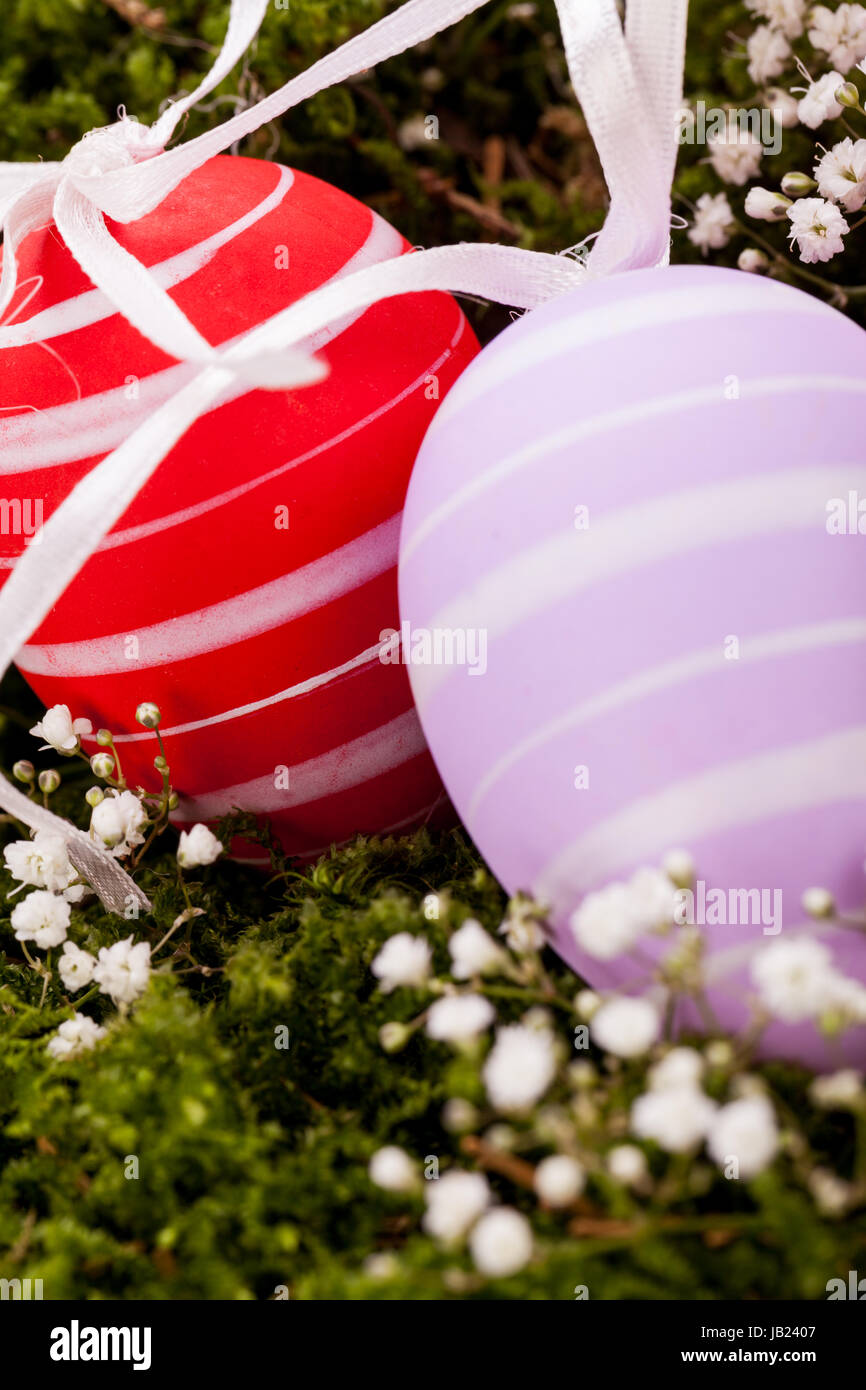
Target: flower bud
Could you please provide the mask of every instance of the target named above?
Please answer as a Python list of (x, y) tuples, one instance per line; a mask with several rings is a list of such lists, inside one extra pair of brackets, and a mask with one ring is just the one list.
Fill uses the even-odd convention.
[(661, 866), (663, 871), (667, 876), (678, 888), (685, 889), (692, 887), (695, 879), (696, 872), (694, 860), (688, 850), (676, 848), (666, 853)]
[(161, 720), (161, 712), (156, 704), (149, 702), (143, 702), (137, 708), (135, 714), (136, 721), (146, 728), (154, 730), (159, 727)]
[(96, 733), (96, 742), (101, 747), (109, 747), (113, 741), (113, 737), (110, 730), (103, 728)]
[(59, 773), (54, 769), (47, 769), (40, 772), (38, 778), (38, 784), (41, 791), (46, 794), (50, 794), (57, 790), (60, 785), (61, 779)]
[(87, 803), (91, 808), (95, 808), (104, 798), (104, 794), (101, 788), (94, 786), (89, 789), (85, 794), (85, 799)]
[(805, 890), (801, 900), (803, 910), (811, 917), (817, 919), (831, 918), (835, 913), (835, 904), (833, 896), (826, 888), (813, 887)]
[(154, 768), (160, 772), (167, 772), (169, 766), (166, 758), (161, 753), (154, 758)]
[(176, 810), (179, 804), (179, 798), (177, 792), (172, 792), (169, 797), (168, 804), (168, 809), (171, 811)]
[(780, 183), (783, 193), (790, 197), (795, 198), (806, 196), (818, 187), (816, 181), (806, 174), (795, 170), (785, 175)]
[(19, 760), (14, 764), (12, 769), (13, 775), (17, 780), (25, 784), (32, 783), (36, 775), (34, 765), (28, 760)]
[(836, 101), (844, 107), (856, 110), (860, 110), (860, 95), (857, 87), (852, 81), (847, 81), (835, 91)]
[(384, 1051), (392, 1053), (402, 1050), (408, 1042), (412, 1031), (403, 1023), (396, 1021), (385, 1023), (379, 1030), (379, 1042)]
[(746, 248), (739, 255), (737, 264), (741, 271), (760, 274), (765, 273), (770, 264), (768, 256), (758, 248)]
[(91, 771), (97, 776), (103, 778), (110, 778), (114, 772), (115, 768), (115, 760), (110, 754), (103, 752), (92, 756), (90, 760)]

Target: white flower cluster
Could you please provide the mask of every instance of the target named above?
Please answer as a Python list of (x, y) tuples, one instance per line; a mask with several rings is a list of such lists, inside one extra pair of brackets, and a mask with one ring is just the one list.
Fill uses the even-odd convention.
[[(863, 4), (811, 5), (805, 0), (745, 0), (760, 23), (748, 38), (746, 49), (749, 76), (758, 90), (754, 110), (771, 109), (784, 129), (800, 124), (812, 132), (845, 116), (845, 106), (852, 106), (851, 118), (864, 122), (864, 112), (851, 78), (854, 69), (866, 71), (866, 8)], [(805, 265), (828, 262), (845, 250), (845, 238), (853, 229), (847, 218), (866, 204), (866, 124), (861, 138), (853, 131), (827, 148), (819, 144), (812, 173), (786, 176), (782, 194), (759, 186), (750, 189), (745, 200), (745, 215), (757, 221), (789, 221), (789, 240)], [(742, 125), (740, 110), (729, 113), (727, 129), (708, 138), (708, 159), (722, 183), (741, 188), (758, 177), (764, 153), (763, 144), (750, 127)], [(736, 217), (725, 193), (701, 195), (687, 236), (704, 256), (727, 245), (736, 229)], [(738, 263), (742, 269), (764, 273), (772, 263), (765, 253), (752, 246), (741, 253)], [(807, 65), (795, 56), (792, 44), (807, 42), (813, 51)], [(795, 71), (807, 85), (796, 85)], [(768, 86), (777, 80), (790, 86)]]
[[(387, 1052), (399, 1052), (416, 1030), (461, 1050), (484, 1090), (471, 1100), (452, 1094), (442, 1110), (442, 1124), (484, 1168), (531, 1194), (543, 1211), (598, 1226), (597, 1199), (615, 1183), (631, 1190), (630, 1201), (657, 1200), (679, 1171), (684, 1194), (693, 1176), (707, 1182), (708, 1165), (669, 1168), (663, 1181), (654, 1175), (653, 1149), (688, 1159), (706, 1156), (725, 1179), (751, 1181), (768, 1168), (780, 1153), (801, 1154), (802, 1139), (779, 1123), (773, 1090), (749, 1067), (756, 1035), (747, 1030), (741, 1039), (714, 1038), (699, 1047), (662, 1041), (666, 1007), (680, 987), (666, 960), (635, 960), (648, 969), (648, 994), (603, 994), (585, 987), (565, 999), (539, 958), (527, 958), (547, 940), (538, 906), (518, 900), (496, 935), (470, 917), (449, 935), (450, 972), (436, 976), (432, 944), (425, 935), (401, 932), (386, 940), (371, 964), (383, 992), (406, 988), (436, 996), (411, 1023), (386, 1023), (380, 1035)], [(500, 1204), (483, 1172), (452, 1168), (441, 1176), (394, 1143), (374, 1152), (367, 1168), (372, 1182), (393, 1195), (424, 1198), (423, 1230), (448, 1252), (467, 1247), (476, 1275), (460, 1277), (506, 1278), (526, 1268), (536, 1251), (532, 1220), (515, 1206)], [(750, 969), (757, 1005), (755, 1023), (812, 1021), (833, 1035), (847, 1025), (866, 1022), (866, 988), (842, 975), (814, 923), (810, 930), (757, 946)], [(640, 868), (627, 882), (611, 884), (588, 896), (570, 919), (575, 939), (586, 953), (604, 962), (634, 949), (646, 934), (696, 939), (694, 927), (677, 928), (677, 893), (695, 885), (695, 865), (685, 849), (666, 855), (661, 868)], [(816, 1108), (866, 1115), (866, 1093), (861, 1072), (848, 1068), (814, 1079), (808, 1095)], [(828, 1168), (814, 1167), (801, 1178), (818, 1211), (836, 1218), (857, 1207), (864, 1190)], [(588, 1022), (588, 1033), (603, 1059), (573, 1058), (553, 1019), (555, 1007)], [(510, 980), (535, 989), (543, 1003), (525, 1010), (518, 1021), (499, 1021), (494, 1000), (515, 996)], [(812, 888), (803, 895), (804, 910), (818, 922), (836, 913), (828, 892)], [(380, 1252), (364, 1268), (378, 1277), (392, 1277), (400, 1261)], [(434, 894), (424, 900), (437, 906), (430, 915), (440, 920), (445, 899)], [(634, 1099), (633, 1079), (643, 1067), (644, 1087)], [(690, 993), (701, 979), (699, 951), (696, 974), (684, 988)], [(498, 943), (500, 934), (512, 945), (513, 956)]]

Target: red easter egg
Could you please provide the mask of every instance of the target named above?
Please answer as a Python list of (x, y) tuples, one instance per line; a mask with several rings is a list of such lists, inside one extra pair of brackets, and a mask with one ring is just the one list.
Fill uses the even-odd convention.
[[(308, 856), (359, 833), (407, 829), (432, 818), (445, 799), (415, 713), (405, 668), (377, 659), (381, 631), (399, 627), (396, 570), (400, 517), (411, 468), (436, 406), (479, 347), (455, 299), (432, 291), (389, 299), (332, 326), (315, 340), (331, 369), (326, 381), (294, 391), (236, 390), (197, 421), (165, 459), (18, 656), (18, 666), (46, 706), (60, 703), (115, 732), (127, 781), (155, 788), (155, 737), (134, 724), (134, 709), (143, 699), (158, 703), (173, 783), (182, 795), (178, 823), (212, 820), (235, 806), (267, 816), (288, 852)], [(0, 352), (0, 467), (4, 532), (26, 531), (51, 514), (78, 480), (196, 371), (153, 347), (103, 299), (48, 224), (30, 235), (21, 248), (18, 291), (4, 321), (13, 338)], [(113, 236), (151, 270), (210, 343), (224, 345), (328, 280), (408, 251), (407, 241), (368, 207), (318, 179), (268, 162), (220, 155), (192, 175), (151, 214), (132, 225), (110, 224)], [(1, 534), (0, 581), (4, 581), (28, 536)]]

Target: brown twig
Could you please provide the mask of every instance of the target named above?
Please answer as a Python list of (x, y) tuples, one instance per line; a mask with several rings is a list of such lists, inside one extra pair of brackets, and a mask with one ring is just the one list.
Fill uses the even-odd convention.
[(452, 208), (469, 213), (484, 229), (498, 235), (504, 235), (518, 240), (522, 235), (522, 229), (505, 217), (495, 208), (486, 206), (477, 199), (455, 190), (450, 180), (445, 179), (438, 175), (431, 169), (418, 169), (418, 179), (427, 194), (432, 197), (442, 197)]

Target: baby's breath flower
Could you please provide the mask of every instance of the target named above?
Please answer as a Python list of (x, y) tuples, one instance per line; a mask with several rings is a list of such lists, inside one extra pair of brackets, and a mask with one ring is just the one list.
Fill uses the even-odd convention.
[(816, 6), (810, 11), (808, 37), (813, 47), (827, 54), (831, 63), (842, 73), (846, 73), (866, 56), (866, 10), (860, 3), (842, 3), (834, 11), (823, 5)]
[(64, 898), (46, 890), (36, 890), (19, 902), (11, 914), (11, 925), (19, 942), (32, 940), (39, 949), (46, 950), (63, 942), (66, 937), (71, 913), (69, 904)]
[(135, 714), (136, 721), (144, 727), (148, 729), (154, 730), (159, 727), (161, 720), (161, 712), (159, 708), (155, 703), (149, 702), (144, 702), (138, 705)]
[(452, 1244), (461, 1240), (490, 1204), (492, 1195), (484, 1175), (460, 1170), (450, 1170), (440, 1177), (425, 1184), (427, 1208), (422, 1224), (429, 1235), (446, 1244)]
[(28, 760), (18, 760), (13, 766), (12, 771), (15, 779), (25, 784), (33, 783), (36, 775), (34, 765)]
[(134, 943), (132, 935), (106, 948), (100, 948), (98, 960), (93, 972), (93, 978), (99, 985), (100, 992), (109, 995), (116, 1004), (129, 1004), (141, 995), (147, 987), (150, 975), (150, 944), (145, 942)]
[(643, 1182), (647, 1174), (647, 1162), (643, 1151), (634, 1145), (623, 1144), (613, 1148), (607, 1155), (606, 1166), (609, 1173), (615, 1180), (625, 1185), (633, 1186)]
[(594, 1015), (590, 1025), (591, 1036), (597, 1045), (619, 1057), (630, 1058), (642, 1055), (657, 1039), (660, 1027), (660, 1020), (657, 1010), (647, 999), (622, 997), (607, 1001)]
[(810, 1086), (810, 1095), (813, 1101), (818, 1107), (826, 1109), (846, 1109), (859, 1107), (866, 1099), (862, 1073), (852, 1068), (847, 1068), (828, 1075), (815, 1077)]
[(770, 262), (766, 254), (757, 248), (745, 248), (738, 256), (738, 267), (742, 272), (762, 274), (769, 268)]
[(763, 86), (769, 79), (779, 76), (785, 69), (791, 54), (791, 47), (785, 35), (781, 30), (767, 26), (758, 26), (747, 40), (748, 68), (749, 76), (756, 85)]
[(478, 920), (470, 918), (465, 921), (451, 937), (448, 944), (452, 960), (452, 973), (455, 979), (468, 979), (478, 975), (498, 973), (507, 963), (507, 956)]
[(389, 937), (374, 959), (371, 966), (372, 973), (379, 979), (381, 992), (387, 993), (400, 986), (422, 988), (427, 984), (430, 976), (432, 957), (430, 945), (424, 937), (414, 936), (407, 932), (401, 932)]
[(71, 992), (79, 990), (90, 982), (97, 964), (96, 958), (67, 939), (64, 943), (63, 952), (58, 961), (58, 971), (64, 987)]
[(443, 1107), (441, 1119), (444, 1128), (450, 1133), (459, 1134), (469, 1133), (478, 1127), (480, 1117), (477, 1109), (471, 1102), (461, 1097), (450, 1097)]
[(47, 709), (41, 720), (30, 731), (31, 735), (45, 739), (41, 749), (50, 748), (59, 753), (69, 756), (76, 752), (80, 744), (80, 735), (92, 733), (92, 725), (90, 720), (84, 718), (72, 719), (68, 705), (57, 704)]
[(549, 1087), (555, 1074), (556, 1064), (554, 1041), (550, 1033), (516, 1024), (498, 1030), (495, 1043), (485, 1062), (483, 1077), (490, 1101), (498, 1110), (519, 1112), (530, 1108)]
[(62, 1022), (56, 1034), (48, 1041), (47, 1050), (54, 1059), (67, 1059), (93, 1048), (98, 1040), (106, 1036), (106, 1029), (98, 1025), (90, 1018), (77, 1011), (73, 1018)]
[(816, 919), (823, 919), (833, 916), (835, 909), (835, 902), (831, 893), (825, 888), (816, 887), (805, 890), (801, 899), (803, 909), (808, 915)]
[(650, 1089), (659, 1090), (677, 1086), (689, 1085), (698, 1086), (704, 1070), (704, 1059), (695, 1049), (685, 1046), (672, 1048), (649, 1072)]
[(683, 1153), (695, 1148), (705, 1137), (716, 1109), (715, 1103), (700, 1090), (693, 1085), (681, 1085), (647, 1092), (635, 1101), (631, 1109), (631, 1129), (640, 1138), (652, 1139), (668, 1152)]
[(747, 215), (757, 220), (772, 222), (783, 220), (786, 216), (791, 203), (790, 199), (775, 191), (759, 187), (755, 187), (749, 190), (745, 200), (745, 211)]
[(145, 809), (140, 799), (131, 791), (113, 789), (91, 810), (90, 837), (101, 841), (110, 851), (114, 857), (120, 858), (129, 853), (133, 847), (144, 842), (142, 830), (147, 818)]
[[(20, 884), (49, 890), (53, 893), (64, 893), (78, 876), (69, 859), (66, 844), (61, 835), (46, 831), (37, 831), (32, 840), (16, 841), (6, 846), (3, 852), (9, 872)], [(72, 894), (73, 899), (81, 895)]]
[(720, 249), (728, 244), (734, 221), (732, 211), (726, 195), (722, 193), (714, 195), (705, 192), (698, 198), (693, 223), (687, 234), (690, 241), (706, 255), (709, 249)]
[(586, 1180), (585, 1171), (580, 1163), (570, 1155), (558, 1154), (547, 1157), (537, 1165), (534, 1175), (534, 1185), (536, 1193), (547, 1206), (555, 1208), (569, 1206), (582, 1194)]
[(818, 1208), (827, 1215), (841, 1215), (847, 1208), (851, 1198), (850, 1185), (830, 1170), (819, 1167), (810, 1172), (807, 1180), (808, 1186)]
[(857, 211), (866, 203), (866, 139), (853, 140), (848, 136), (826, 152), (815, 168), (815, 176), (819, 192), (823, 198), (836, 201), (849, 213)]
[(788, 1023), (798, 1023), (816, 1017), (827, 1007), (832, 976), (831, 954), (823, 943), (803, 937), (786, 941), (782, 940), (765, 946), (757, 952), (751, 966), (751, 977), (763, 1002), (772, 1016)]
[(428, 1036), (436, 1040), (458, 1044), (472, 1040), (482, 1033), (495, 1020), (495, 1011), (490, 1001), (477, 994), (447, 995), (437, 1000), (428, 1011), (426, 1029)]
[(754, 1177), (771, 1163), (778, 1149), (779, 1139), (774, 1112), (770, 1103), (764, 1096), (753, 1096), (734, 1101), (720, 1108), (710, 1122), (707, 1143), (708, 1152), (721, 1168), (725, 1169), (732, 1159), (736, 1160), (735, 1176), (745, 1179)]
[(416, 1164), (402, 1148), (394, 1145), (388, 1145), (376, 1151), (371, 1157), (368, 1170), (371, 1181), (384, 1190), (405, 1193), (413, 1191), (418, 1185), (419, 1179)]
[(767, 21), (772, 28), (778, 30), (789, 39), (797, 38), (802, 34), (805, 22), (808, 0), (746, 0), (747, 8)]
[(61, 783), (60, 774), (54, 768), (41, 770), (38, 775), (38, 785), (40, 790), (48, 796), (58, 789)]
[(842, 113), (842, 107), (835, 95), (844, 80), (840, 72), (832, 71), (811, 84), (798, 104), (798, 116), (800, 121), (811, 129), (816, 129), (827, 120), (836, 120)]
[(472, 1231), (469, 1242), (471, 1254), (477, 1269), (483, 1274), (492, 1278), (508, 1277), (522, 1270), (532, 1257), (533, 1245), (532, 1228), (524, 1215), (513, 1208), (498, 1207), (482, 1216)]
[(751, 131), (740, 127), (734, 121), (730, 121), (725, 131), (713, 135), (707, 141), (710, 163), (723, 182), (741, 187), (757, 176), (763, 156), (763, 145)]
[(800, 199), (791, 206), (787, 215), (792, 225), (790, 240), (797, 242), (801, 261), (808, 264), (828, 261), (844, 250), (844, 236), (851, 228), (836, 205), (820, 198)]
[(198, 822), (189, 832), (181, 830), (177, 854), (177, 861), (180, 866), (187, 869), (212, 864), (224, 850), (220, 841), (206, 825)]

